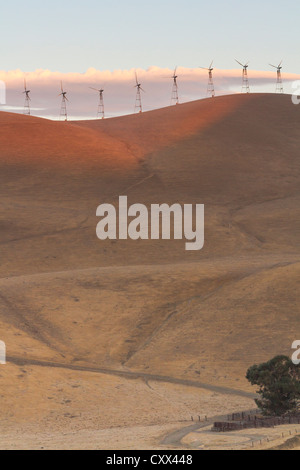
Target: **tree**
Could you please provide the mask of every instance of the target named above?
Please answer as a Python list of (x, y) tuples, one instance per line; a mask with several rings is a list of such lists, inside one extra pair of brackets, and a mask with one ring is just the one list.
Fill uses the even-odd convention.
[(268, 362), (258, 365), (254, 365), (248, 369), (246, 377), (252, 385), (259, 385), (258, 394), (262, 397), (255, 400), (256, 404), (262, 411), (265, 416), (282, 416), (299, 412), (300, 408), (300, 365), (295, 365), (288, 356), (276, 356)]

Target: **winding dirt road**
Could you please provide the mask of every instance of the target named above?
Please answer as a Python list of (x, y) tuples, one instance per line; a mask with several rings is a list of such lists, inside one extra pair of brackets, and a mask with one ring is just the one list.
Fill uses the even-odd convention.
[(7, 356), (7, 363), (12, 363), (19, 366), (30, 365), (42, 367), (59, 368), (64, 369), (73, 370), (118, 376), (127, 378), (128, 379), (136, 379), (141, 378), (147, 381), (151, 380), (168, 383), (178, 384), (190, 387), (194, 387), (204, 389), (218, 393), (234, 395), (252, 399), (255, 398), (255, 394), (241, 390), (234, 389), (226, 387), (212, 385), (196, 381), (152, 374), (135, 371), (117, 370), (84, 366), (53, 362), (44, 361), (28, 358), (23, 358), (11, 356)]

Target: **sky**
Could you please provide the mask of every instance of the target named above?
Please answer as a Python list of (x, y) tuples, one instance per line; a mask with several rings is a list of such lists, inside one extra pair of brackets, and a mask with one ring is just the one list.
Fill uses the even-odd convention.
[[(216, 82), (219, 94), (239, 92), (238, 65), (234, 62), (235, 57), (242, 62), (249, 61), (249, 79), (252, 73), (253, 91), (274, 91), (274, 72), (268, 63), (278, 64), (283, 58), (283, 73), (290, 82), (300, 78), (299, 31), (300, 3), (296, 0), (253, 0), (249, 2), (233, 0), (204, 1), (200, 0), (154, 0), (150, 2), (133, 0), (84, 0), (43, 0), (12, 0), (1, 4), (0, 27), (0, 80), (4, 80), (7, 90), (6, 106), (12, 111), (21, 112), (23, 78), (26, 74), (32, 89), (32, 106), (37, 114), (54, 118), (57, 114), (57, 90), (60, 78), (69, 86), (71, 112), (75, 117), (92, 117), (95, 97), (88, 90), (88, 86), (100, 86), (100, 81), (105, 81), (107, 86), (107, 97), (113, 93), (115, 98), (108, 102), (111, 116), (132, 112), (134, 68), (139, 70), (148, 88), (144, 98), (146, 109), (168, 105), (171, 84), (162, 77), (177, 65), (181, 74), (181, 100), (191, 100), (205, 97), (207, 76), (197, 68), (201, 65), (206, 68), (214, 58)], [(49, 80), (40, 80), (42, 71), (47, 71)], [(285, 90), (291, 93), (291, 83), (287, 83)]]

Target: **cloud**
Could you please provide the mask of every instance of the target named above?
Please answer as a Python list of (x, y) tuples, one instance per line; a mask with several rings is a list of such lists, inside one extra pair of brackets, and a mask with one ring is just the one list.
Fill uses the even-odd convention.
[[(134, 109), (135, 97), (135, 70), (100, 71), (90, 67), (85, 73), (64, 73), (42, 69), (26, 73), (21, 70), (7, 71), (0, 71), (0, 80), (6, 84), (7, 97), (6, 104), (11, 111), (20, 112), (23, 106), (24, 97), (23, 90), (24, 77), (26, 78), (27, 86), (31, 91), (32, 114), (43, 117), (58, 118), (60, 106), (60, 82), (62, 81), (69, 97), (68, 109), (70, 118), (96, 118), (98, 95), (88, 87), (105, 87), (105, 105), (107, 117), (132, 113)], [(147, 70), (141, 69), (136, 70), (138, 77), (146, 91), (142, 96), (144, 111), (170, 105), (173, 69), (151, 66)], [(177, 71), (180, 102), (206, 98), (207, 81), (208, 75), (206, 70), (178, 67)], [(224, 70), (214, 69), (214, 80), (217, 95), (232, 93), (239, 93), (241, 89), (241, 69)], [(276, 71), (257, 71), (249, 69), (249, 76), (250, 86), (254, 92), (275, 92)], [(292, 82), (300, 79), (300, 75), (282, 73), (286, 92), (292, 93)]]

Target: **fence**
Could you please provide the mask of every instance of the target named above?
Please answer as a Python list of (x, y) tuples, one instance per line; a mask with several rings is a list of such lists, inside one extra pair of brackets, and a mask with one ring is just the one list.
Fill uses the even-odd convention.
[(281, 417), (266, 417), (259, 415), (252, 413), (254, 412), (246, 413), (236, 413), (228, 416), (228, 422), (224, 421), (214, 422), (213, 426), (212, 431), (217, 432), (227, 432), (245, 429), (256, 428), (268, 428), (277, 426), (285, 424), (300, 424), (300, 414), (291, 416)]

